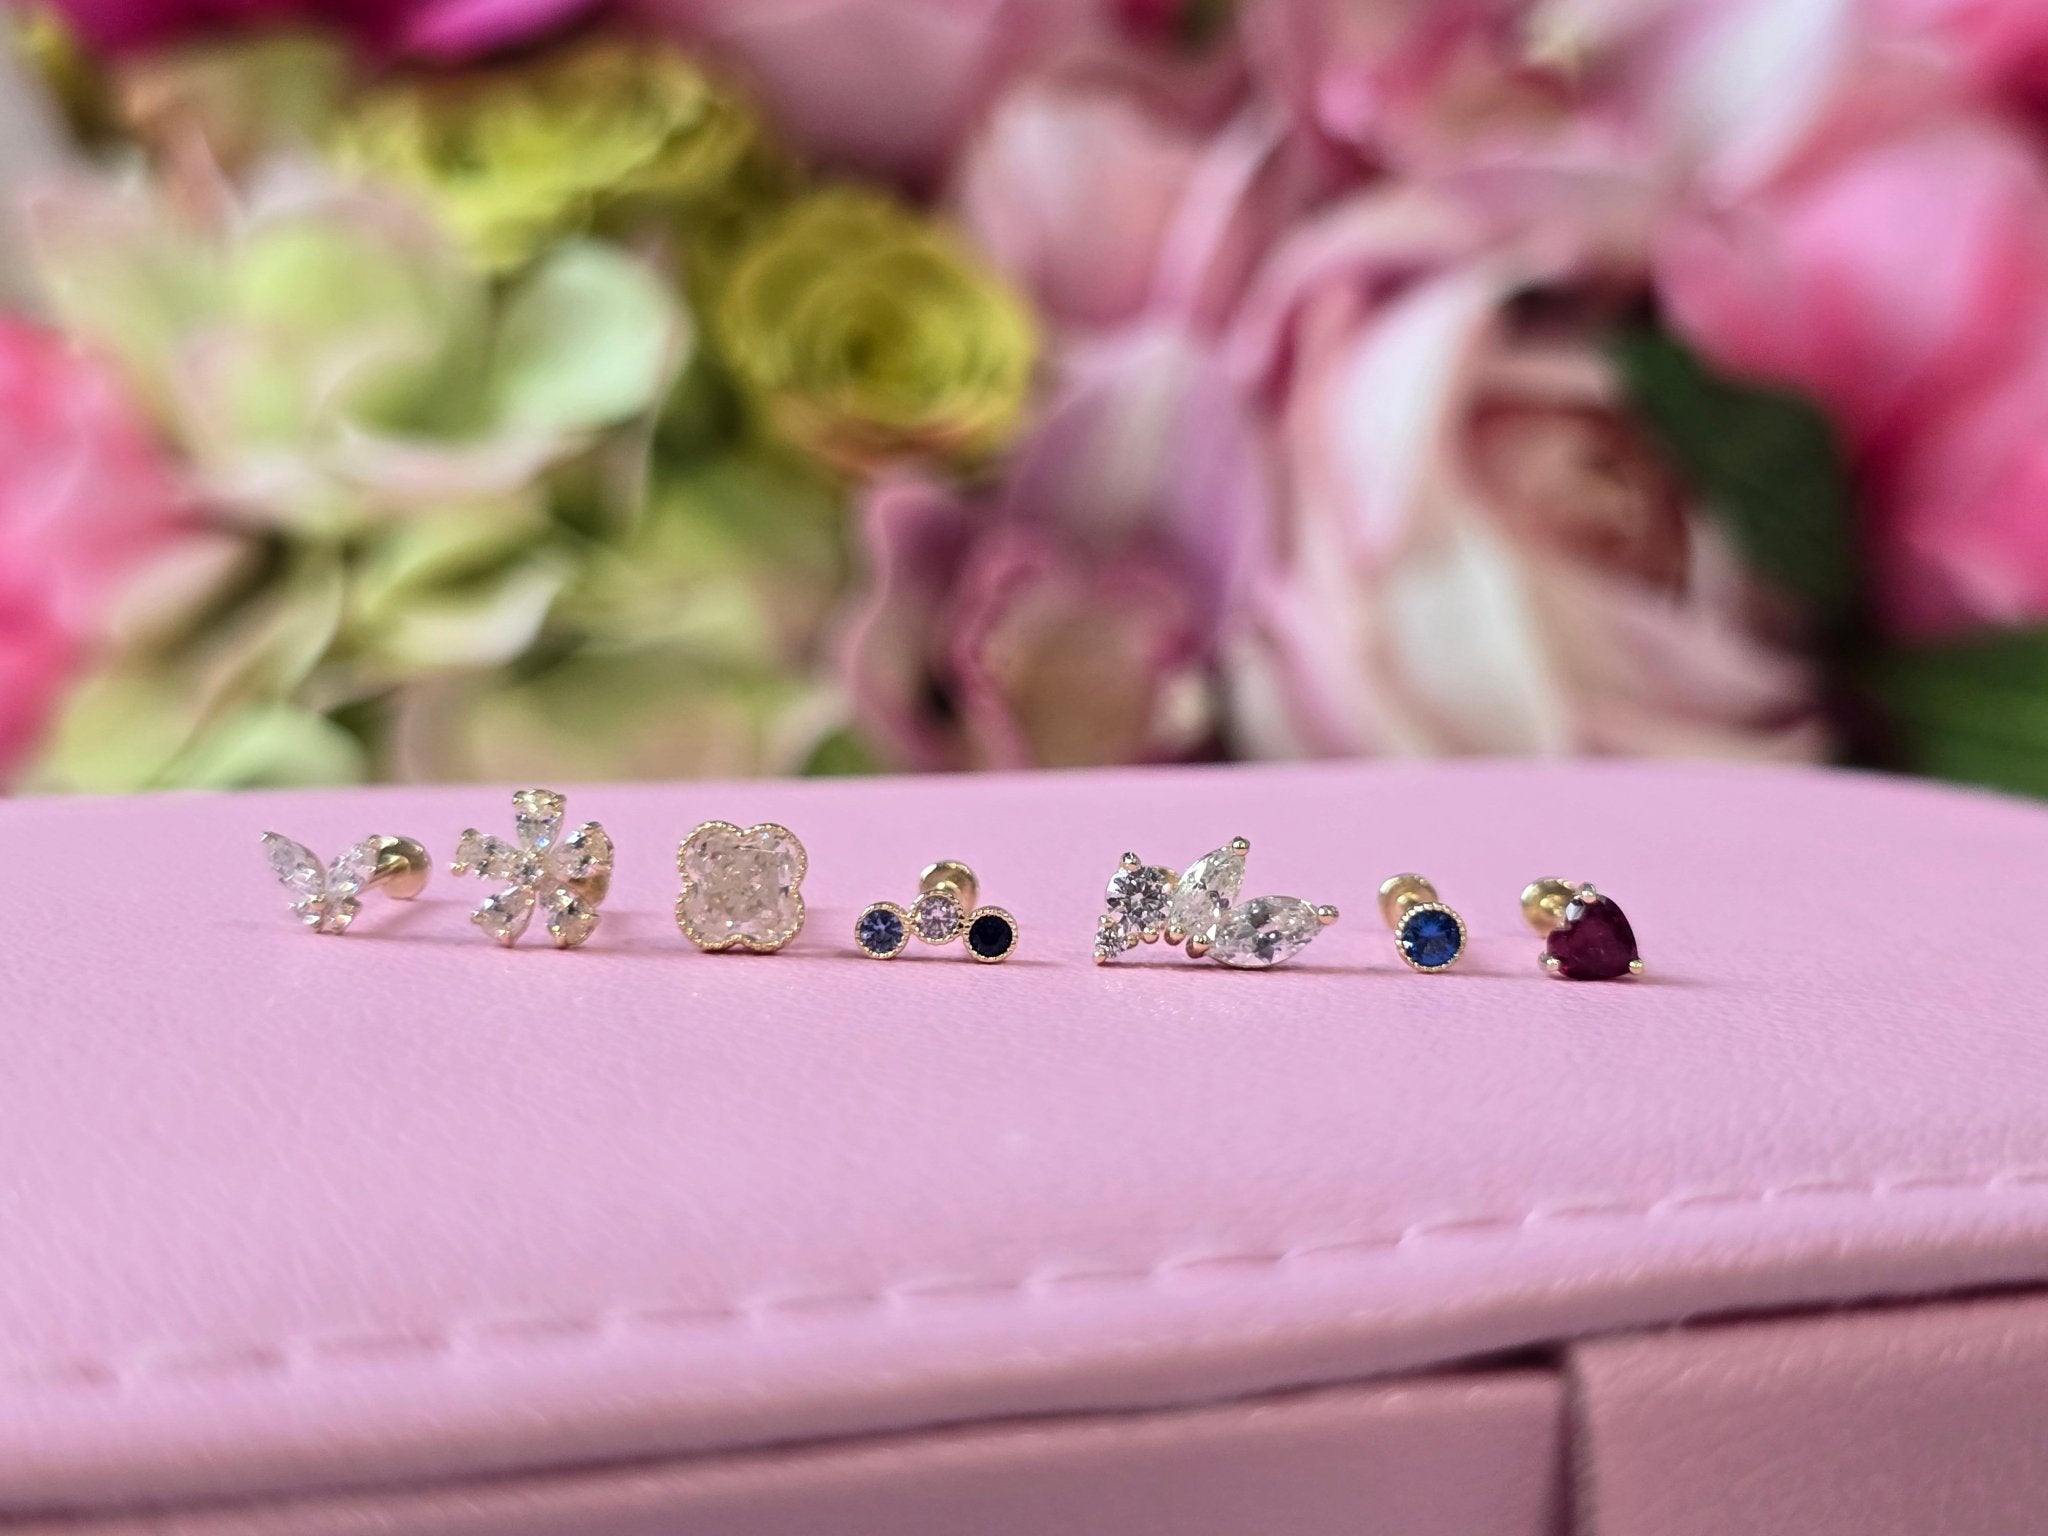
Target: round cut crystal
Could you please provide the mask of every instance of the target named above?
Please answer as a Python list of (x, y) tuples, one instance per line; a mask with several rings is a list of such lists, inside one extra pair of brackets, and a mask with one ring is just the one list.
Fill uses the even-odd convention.
[(967, 930), (966, 943), (971, 952), (984, 961), (995, 961), (1006, 957), (1016, 945), (1016, 931), (1012, 920), (1001, 911), (985, 910), (975, 914)]
[(1409, 911), (1403, 918), (1397, 936), (1401, 951), (1409, 963), (1422, 970), (1443, 970), (1457, 960), (1464, 945), (1464, 930), (1455, 915), (1439, 907), (1424, 907)]
[(1229, 910), (1218, 923), (1209, 954), (1223, 965), (1239, 968), (1265, 968), (1278, 964), (1301, 951), (1320, 932), (1321, 920), (1315, 906), (1293, 897), (1271, 896), (1252, 899)]
[(1120, 868), (1107, 885), (1107, 899), (1129, 924), (1142, 931), (1159, 931), (1166, 926), (1176, 884), (1176, 877), (1170, 869), (1157, 866), (1143, 866), (1136, 868)]
[(889, 907), (877, 906), (864, 912), (856, 924), (856, 941), (868, 954), (881, 958), (887, 958), (901, 951), (908, 938), (901, 914)]
[(922, 897), (912, 906), (910, 914), (912, 929), (922, 941), (932, 944), (948, 943), (959, 934), (964, 918), (961, 906), (955, 898), (943, 892), (933, 892)]

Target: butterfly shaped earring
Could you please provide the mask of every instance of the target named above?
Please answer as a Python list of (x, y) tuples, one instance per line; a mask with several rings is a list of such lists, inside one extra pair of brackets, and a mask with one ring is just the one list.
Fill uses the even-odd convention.
[(360, 911), (362, 893), (378, 889), (395, 899), (410, 900), (423, 891), (431, 866), (424, 847), (414, 839), (388, 836), (365, 837), (326, 865), (306, 847), (277, 833), (265, 832), (262, 839), (270, 869), (292, 898), (290, 911), (311, 931), (337, 935), (346, 932)]

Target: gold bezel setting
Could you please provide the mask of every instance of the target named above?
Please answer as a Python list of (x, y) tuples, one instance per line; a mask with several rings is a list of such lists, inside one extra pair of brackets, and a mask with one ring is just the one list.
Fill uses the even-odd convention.
[[(888, 960), (897, 957), (909, 946), (913, 932), (908, 912), (896, 903), (878, 900), (862, 910), (854, 925), (855, 946), (867, 957), (879, 960)], [(870, 917), (879, 913), (889, 913), (896, 921), (898, 936), (893, 948), (881, 949), (871, 947), (861, 935)]]
[[(1007, 959), (1017, 949), (1021, 936), (1020, 926), (1012, 913), (998, 906), (986, 905), (977, 908), (968, 915), (962, 926), (961, 935), (968, 953), (976, 962), (984, 964), (997, 964)], [(1008, 943), (998, 954), (984, 954), (973, 944), (973, 934), (977, 925), (985, 918), (999, 919), (1007, 928), (1009, 936)]]
[[(680, 840), (675, 861), (683, 883), (674, 908), (675, 923), (686, 938), (704, 953), (721, 953), (736, 950), (759, 954), (772, 954), (787, 946), (802, 930), (808, 911), (800, 888), (808, 872), (808, 855), (803, 843), (786, 826), (771, 821), (743, 827), (720, 818), (699, 823)], [(794, 907), (793, 920), (768, 939), (742, 933), (719, 939), (708, 938), (685, 912), (689, 896), (703, 882), (688, 868), (687, 855), (690, 845), (704, 834), (724, 831), (741, 840), (765, 833), (786, 842), (795, 854), (795, 869), (788, 888)]]
[[(1406, 905), (1394, 930), (1397, 953), (1409, 968), (1422, 974), (1438, 974), (1453, 968), (1465, 955), (1469, 942), (1469, 930), (1461, 915), (1448, 905), (1439, 901), (1427, 901)], [(1456, 926), (1458, 934), (1457, 950), (1450, 960), (1437, 965), (1423, 965), (1411, 955), (1406, 937), (1407, 925), (1417, 916), (1426, 913), (1441, 914), (1449, 917)]]

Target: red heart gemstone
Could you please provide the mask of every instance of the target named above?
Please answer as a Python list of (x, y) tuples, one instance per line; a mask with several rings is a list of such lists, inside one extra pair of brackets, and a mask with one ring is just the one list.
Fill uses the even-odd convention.
[(1613, 979), (1629, 975), (1631, 963), (1638, 959), (1637, 943), (1630, 924), (1619, 906), (1604, 896), (1588, 901), (1574, 900), (1565, 907), (1565, 924), (1547, 936), (1546, 954), (1557, 961), (1556, 973), (1570, 979), (1585, 980)]

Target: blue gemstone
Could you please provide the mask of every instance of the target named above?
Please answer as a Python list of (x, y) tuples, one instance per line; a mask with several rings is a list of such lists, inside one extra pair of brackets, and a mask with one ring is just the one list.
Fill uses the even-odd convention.
[(980, 958), (993, 961), (1005, 957), (1015, 945), (1016, 939), (1015, 931), (1010, 921), (998, 913), (986, 912), (975, 917), (967, 933), (967, 946)]
[(1419, 910), (1408, 914), (1402, 923), (1399, 934), (1399, 945), (1411, 963), (1426, 969), (1439, 969), (1449, 966), (1459, 957), (1463, 943), (1463, 936), (1457, 919), (1447, 911)]
[(864, 912), (856, 926), (856, 942), (871, 955), (890, 956), (900, 951), (905, 942), (906, 933), (903, 919), (895, 912), (881, 907)]

